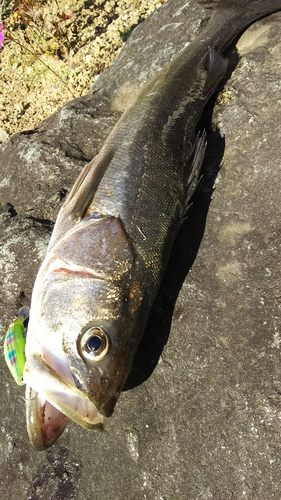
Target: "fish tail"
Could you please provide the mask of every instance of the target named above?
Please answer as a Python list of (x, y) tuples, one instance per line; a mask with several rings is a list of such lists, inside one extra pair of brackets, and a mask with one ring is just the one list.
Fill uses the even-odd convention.
[(255, 20), (261, 17), (268, 15), (281, 9), (281, 0), (221, 0), (217, 5), (216, 10), (224, 9), (233, 10), (237, 13), (244, 15), (246, 20), (247, 17), (251, 18)]
[(281, 0), (220, 0), (215, 9), (213, 16), (208, 24), (204, 36), (210, 34), (214, 39), (214, 46), (219, 52), (223, 52), (232, 41), (247, 27), (255, 21), (268, 15), (281, 10)]
[(272, 11), (278, 10), (278, 6), (280, 9), (280, 0), (220, 0), (217, 5), (216, 9), (227, 7), (227, 8), (232, 7), (236, 9), (249, 11), (249, 9), (256, 11), (260, 9), (266, 11), (272, 9)]

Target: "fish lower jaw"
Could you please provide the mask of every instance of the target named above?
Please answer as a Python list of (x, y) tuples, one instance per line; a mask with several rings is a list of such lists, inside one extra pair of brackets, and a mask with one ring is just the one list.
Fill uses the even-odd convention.
[(101, 430), (106, 417), (100, 413), (95, 405), (84, 392), (80, 390), (70, 382), (62, 377), (57, 373), (44, 361), (40, 355), (34, 354), (27, 361), (24, 372), (24, 380), (27, 385), (26, 394), (26, 403), (27, 427), (28, 433), (31, 443), (35, 449), (40, 450), (46, 449), (56, 441), (66, 427), (69, 418), (79, 425), (90, 430)]

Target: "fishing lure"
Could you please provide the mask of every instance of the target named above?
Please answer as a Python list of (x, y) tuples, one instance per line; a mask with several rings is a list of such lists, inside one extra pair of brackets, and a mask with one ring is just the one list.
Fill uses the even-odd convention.
[(24, 385), (23, 378), (23, 372), (26, 360), (25, 355), (25, 348), (26, 338), (25, 333), (27, 320), (29, 316), (29, 308), (25, 306), (19, 309), (19, 311), (17, 316), (10, 325), (8, 329), (5, 337), (4, 346), (4, 355), (6, 363), (16, 383), (21, 386)]

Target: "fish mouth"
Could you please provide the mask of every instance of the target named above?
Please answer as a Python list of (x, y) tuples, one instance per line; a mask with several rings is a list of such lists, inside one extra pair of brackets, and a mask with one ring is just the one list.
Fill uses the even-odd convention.
[(27, 360), (24, 371), (24, 381), (27, 385), (26, 394), (26, 403), (27, 427), (28, 433), (32, 446), (37, 450), (44, 450), (53, 444), (61, 434), (67, 425), (68, 419), (72, 420), (84, 428), (91, 430), (101, 430), (106, 417), (100, 413), (95, 405), (91, 400), (88, 394), (80, 390), (48, 365), (41, 355), (37, 354), (32, 354)]

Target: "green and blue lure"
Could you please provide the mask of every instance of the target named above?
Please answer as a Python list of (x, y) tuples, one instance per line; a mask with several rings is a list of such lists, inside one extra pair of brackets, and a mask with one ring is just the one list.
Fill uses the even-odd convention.
[(29, 316), (29, 308), (25, 306), (19, 309), (19, 311), (17, 316), (10, 325), (8, 329), (5, 337), (4, 346), (4, 355), (6, 363), (15, 381), (19, 386), (24, 385), (23, 377), (23, 373), (26, 360), (25, 356), (26, 330), (26, 326), (27, 320)]

